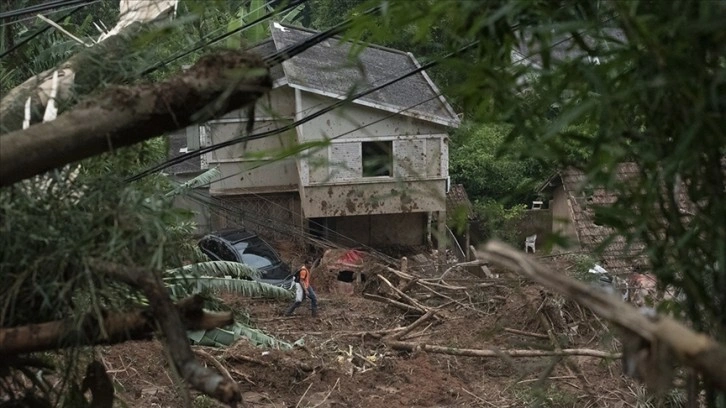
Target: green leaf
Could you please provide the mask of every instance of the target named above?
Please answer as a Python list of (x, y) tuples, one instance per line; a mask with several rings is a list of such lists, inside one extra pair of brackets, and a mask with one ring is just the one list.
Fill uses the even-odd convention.
[(299, 346), (303, 344), (303, 340), (301, 339), (292, 344), (266, 334), (261, 331), (240, 323), (236, 323), (224, 329), (218, 328), (207, 330), (190, 331), (186, 334), (193, 344), (216, 347), (228, 347), (241, 338), (246, 338), (256, 346), (260, 347), (280, 349), (291, 349), (295, 346)]
[(242, 279), (224, 278), (204, 276), (197, 277), (177, 276), (164, 278), (164, 282), (171, 287), (170, 288), (175, 295), (180, 293), (180, 288), (186, 288), (188, 293), (198, 293), (204, 290), (221, 291), (236, 293), (248, 297), (261, 297), (271, 299), (289, 300), (295, 297), (291, 291), (272, 285), (262, 282)]
[(165, 279), (170, 278), (193, 278), (197, 276), (224, 277), (258, 279), (261, 277), (259, 270), (252, 268), (247, 265), (236, 262), (224, 261), (207, 261), (188, 265), (178, 268), (168, 270), (164, 272)]
[(166, 197), (176, 196), (187, 192), (195, 188), (209, 185), (214, 179), (221, 177), (221, 173), (218, 168), (219, 167), (214, 167), (194, 178), (178, 185), (171, 191), (166, 194)]

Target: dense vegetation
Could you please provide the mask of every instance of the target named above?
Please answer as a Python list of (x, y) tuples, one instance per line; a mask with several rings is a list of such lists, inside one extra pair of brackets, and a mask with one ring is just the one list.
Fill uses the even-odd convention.
[[(686, 299), (678, 305), (692, 325), (724, 342), (726, 338), (726, 225), (722, 221), (726, 211), (724, 163), (726, 140), (726, 4), (713, 1), (520, 1), (310, 0), (297, 21), (321, 29), (338, 23), (346, 13), (356, 18), (346, 37), (412, 51), (422, 61), (435, 60), (468, 44), (472, 48), (442, 61), (431, 73), (465, 119), (465, 125), (452, 136), (452, 172), (455, 181), (464, 183), (485, 214), (503, 213), (532, 197), (532, 187), (556, 169), (573, 165), (584, 169), (593, 187), (604, 187), (619, 193), (620, 200), (611, 208), (599, 211), (600, 220), (632, 241), (643, 241), (658, 281), (682, 290)], [(130, 186), (121, 182), (121, 177), (159, 160), (165, 149), (158, 141), (86, 162), (78, 179), (88, 189), (73, 204), (65, 198), (79, 193), (74, 185), (59, 183), (57, 193), (47, 194), (19, 185), (0, 190), (3, 278), (27, 276), (25, 283), (43, 283), (29, 293), (30, 304), (49, 313), (33, 315), (12, 309), (18, 303), (5, 296), (0, 325), (53, 317), (79, 308), (80, 300), (72, 295), (78, 287), (91, 294), (101, 286), (113, 292), (113, 285), (87, 277), (84, 259), (91, 257), (121, 261), (132, 258), (138, 264), (160, 268), (179, 260), (170, 259), (182, 236), (168, 233), (185, 224), (162, 196), (164, 181), (156, 177)], [(205, 38), (233, 27), (247, 1), (199, 1), (181, 1), (178, 17), (121, 43), (118, 53), (98, 55), (50, 29), (0, 60), (0, 76), (3, 93), (33, 74), (54, 66), (76, 53), (87, 53), (75, 100), (114, 83), (129, 83), (171, 75), (211, 47), (206, 47), (173, 59)], [(80, 37), (93, 35), (92, 19), (112, 22), (116, 7), (109, 2), (93, 4), (94, 18), (83, 10), (61, 21), (62, 26)], [(27, 20), (2, 26), (2, 51), (10, 49), (43, 24)], [(617, 163), (635, 160), (642, 171), (636, 184), (621, 184), (612, 173)], [(725, 406), (725, 399), (706, 382), (702, 384), (708, 406)], [(67, 286), (57, 286), (42, 272), (51, 270), (55, 277), (66, 277)], [(690, 204), (685, 217), (676, 198), (684, 192)], [(528, 49), (523, 58), (513, 56), (512, 49)], [(570, 58), (558, 59), (557, 47), (570, 53)], [(376, 14), (361, 13), (372, 6), (382, 6)], [(13, 7), (38, 3), (13, 1)]]

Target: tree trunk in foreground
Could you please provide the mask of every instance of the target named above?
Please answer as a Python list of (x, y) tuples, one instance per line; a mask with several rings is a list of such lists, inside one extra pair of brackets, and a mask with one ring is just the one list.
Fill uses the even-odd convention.
[[(584, 306), (588, 307), (594, 312), (642, 338), (646, 343), (646, 348), (642, 350), (652, 357), (660, 358), (656, 351), (665, 346), (685, 365), (695, 368), (718, 389), (726, 391), (726, 348), (708, 336), (691, 330), (673, 319), (663, 316), (648, 317), (633, 306), (617, 298), (577, 280), (551, 270), (538, 263), (534, 258), (500, 242), (490, 241), (478, 255), (479, 258), (488, 260), (500, 266), (523, 275), (544, 286)], [(660, 375), (656, 371), (652, 375)], [(658, 363), (652, 360), (648, 363)]]
[(148, 299), (153, 314), (164, 336), (170, 358), (183, 379), (196, 389), (224, 403), (234, 404), (241, 401), (241, 393), (236, 383), (225, 377), (201, 365), (196, 359), (189, 344), (182, 320), (170, 298), (167, 289), (158, 273), (148, 270), (100, 261), (94, 261), (91, 266), (96, 271), (107, 275), (141, 290)]
[(25, 130), (12, 132), (0, 137), (0, 188), (49, 170), (120, 147), (131, 145), (198, 122), (202, 122), (214, 116), (252, 104), (261, 96), (270, 90), (272, 83), (266, 66), (261, 59), (253, 54), (235, 51), (225, 51), (203, 57), (189, 70), (172, 79), (156, 84), (109, 88), (98, 97), (82, 103), (53, 121), (32, 126)]
[(42, 118), (42, 110), (48, 103), (54, 71), (58, 71), (59, 77), (57, 101), (69, 100), (74, 88), (77, 72), (88, 82), (83, 88), (94, 88), (109, 80), (101, 75), (83, 75), (84, 59), (99, 58), (112, 67), (128, 50), (128, 46), (120, 45), (131, 43), (133, 37), (141, 29), (169, 14), (176, 9), (178, 0), (149, 0), (139, 1), (119, 0), (119, 21), (110, 31), (100, 36), (92, 46), (83, 49), (56, 68), (47, 70), (28, 79), (5, 94), (0, 101), (0, 115), (2, 122), (0, 133), (13, 130), (21, 129), (24, 116), (24, 107), (27, 99), (31, 98), (31, 110), (34, 121)]
[[(148, 310), (139, 310), (131, 312), (107, 314), (100, 321), (96, 315), (87, 315), (79, 326), (75, 320), (57, 321), (0, 329), (0, 356), (8, 356), (33, 352), (53, 350), (65, 347), (84, 345), (113, 344), (133, 340), (147, 339), (151, 337), (157, 326)], [(233, 323), (232, 314), (228, 312), (220, 313), (207, 312), (202, 309), (203, 299), (198, 295), (179, 301), (176, 306), (184, 321), (184, 327), (191, 330), (208, 329), (225, 326)]]

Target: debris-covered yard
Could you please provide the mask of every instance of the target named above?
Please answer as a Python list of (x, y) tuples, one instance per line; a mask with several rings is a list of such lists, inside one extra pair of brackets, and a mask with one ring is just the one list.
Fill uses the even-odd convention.
[[(389, 267), (373, 262), (363, 262), (359, 271), (365, 276), (354, 290), (329, 290), (341, 285), (327, 283), (323, 265), (313, 270), (314, 285), (319, 284), (320, 314), (316, 319), (302, 306), (293, 317), (282, 317), (286, 303), (222, 294), (224, 301), (235, 310), (248, 312), (254, 325), (267, 333), (291, 343), (303, 339), (304, 345), (288, 351), (257, 348), (243, 339), (228, 348), (194, 347), (199, 359), (240, 383), (247, 407), (531, 407), (633, 407), (643, 389), (623, 377), (615, 334), (599, 319), (576, 304), (499, 270), (492, 271), (500, 276), (483, 280), (458, 269), (449, 272), (443, 281), (438, 280), (445, 269), (411, 262), (403, 272), (400, 264)], [(181, 407), (185, 397), (164, 357), (160, 344), (155, 341), (119, 345), (105, 350), (103, 361), (115, 382), (122, 400), (134, 407)], [(195, 394), (190, 396), (192, 407), (216, 407), (218, 402)], [(567, 258), (545, 258), (554, 267), (564, 271), (569, 267)]]

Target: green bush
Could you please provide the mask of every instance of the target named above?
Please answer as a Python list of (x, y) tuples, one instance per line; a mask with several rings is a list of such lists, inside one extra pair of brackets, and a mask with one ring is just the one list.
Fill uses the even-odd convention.
[(474, 203), (474, 210), (477, 220), (474, 224), (474, 231), (475, 239), (483, 241), (494, 238), (516, 245), (522, 232), (518, 230), (518, 224), (527, 209), (526, 205), (522, 204), (507, 208), (500, 202), (489, 199), (482, 201), (478, 201)]
[(463, 126), (452, 138), (450, 154), (450, 171), (454, 182), (463, 184), (471, 198), (478, 200), (496, 200), (505, 203), (516, 203), (527, 202), (532, 196), (535, 186), (548, 177), (552, 170), (534, 159), (524, 159), (511, 154), (513, 150), (507, 139), (512, 127), (506, 124), (484, 124), (470, 123)]

